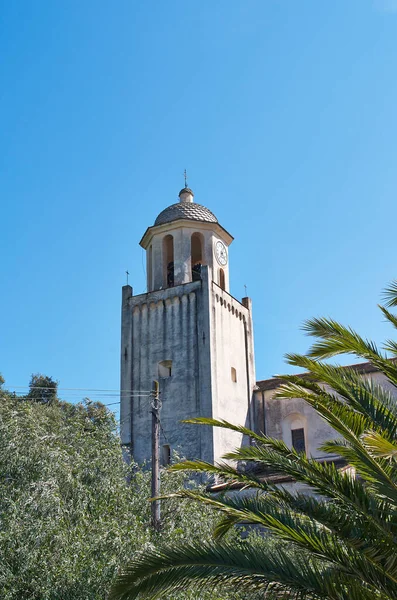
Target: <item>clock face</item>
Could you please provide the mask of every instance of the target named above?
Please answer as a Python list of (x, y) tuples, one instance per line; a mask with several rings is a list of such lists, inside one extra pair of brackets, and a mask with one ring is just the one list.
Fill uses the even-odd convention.
[(220, 241), (218, 239), (215, 244), (215, 255), (218, 262), (221, 266), (225, 266), (226, 265), (228, 260), (227, 253), (227, 249), (225, 245)]

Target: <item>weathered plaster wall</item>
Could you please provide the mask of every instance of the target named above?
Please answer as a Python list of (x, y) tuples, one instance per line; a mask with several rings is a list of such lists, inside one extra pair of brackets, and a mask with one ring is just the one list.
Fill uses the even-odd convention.
[[(329, 454), (320, 451), (319, 447), (326, 441), (337, 437), (336, 432), (318, 415), (316, 411), (303, 400), (298, 398), (294, 399), (283, 399), (275, 398), (276, 389), (262, 391), (255, 391), (255, 398), (256, 414), (259, 415), (258, 426), (270, 436), (279, 439), (283, 439), (290, 447), (292, 442), (291, 435), (291, 425), (295, 428), (299, 419), (305, 430), (306, 453), (310, 456), (317, 458), (332, 458)], [(375, 372), (361, 375), (381, 385), (395, 395), (395, 390), (384, 375)]]
[[(151, 426), (150, 397), (137, 397), (138, 392), (145, 394), (151, 390), (153, 380), (159, 379), (162, 403), (161, 418), (163, 429), (161, 444), (169, 444), (187, 458), (199, 458), (212, 462), (241, 444), (241, 435), (224, 430), (180, 423), (184, 419), (197, 416), (215, 417), (250, 426), (252, 422), (251, 410), (255, 375), (251, 310), (249, 300), (244, 298), (244, 306), (212, 281), (209, 267), (203, 267), (201, 281), (181, 285), (132, 297), (132, 287), (123, 287), (121, 367), (121, 432), (123, 444), (130, 445), (134, 459), (139, 463), (149, 459), (151, 452)], [(171, 377), (165, 378), (159, 377), (159, 366), (160, 361), (172, 361)], [(231, 367), (236, 370), (236, 381), (232, 380)]]
[[(305, 435), (306, 451), (308, 455), (317, 458), (329, 456), (317, 449), (325, 440), (335, 438), (335, 433), (329, 425), (319, 417), (315, 410), (310, 407), (303, 399), (282, 399), (274, 398), (275, 390), (264, 391), (264, 401), (265, 423), (266, 434), (273, 437), (284, 440), (290, 447), (292, 442), (291, 435), (291, 425), (296, 424), (299, 418), (305, 429)], [(258, 403), (263, 401), (261, 392), (257, 391), (255, 394)]]
[[(182, 419), (200, 414), (198, 342), (198, 333), (197, 298), (201, 292), (201, 282), (194, 282), (189, 284), (129, 298), (123, 311), (122, 346), (121, 358), (122, 362), (122, 390), (130, 390), (134, 393), (151, 391), (153, 380), (158, 379), (160, 384), (160, 393), (162, 402), (161, 417), (163, 431), (161, 444), (169, 443), (173, 449), (180, 449), (183, 455), (190, 458), (201, 456), (201, 435), (191, 435), (191, 426), (179, 423)], [(140, 463), (149, 458), (151, 453), (151, 425), (150, 398), (134, 396), (130, 399), (126, 392), (121, 401), (122, 439), (123, 443), (132, 443), (132, 453), (135, 460)], [(159, 378), (159, 361), (172, 360), (171, 378)], [(202, 369), (206, 361), (201, 361)]]
[[(246, 307), (213, 282), (211, 282), (211, 329), (213, 398), (213, 412), (215, 418), (223, 419), (238, 425), (242, 424), (250, 427), (252, 423), (251, 411), (253, 394), (255, 383), (255, 370), (253, 350), (253, 342), (252, 319), (249, 301), (246, 298)], [(216, 457), (220, 457), (225, 453), (233, 450), (242, 445), (242, 438), (241, 434), (218, 428), (214, 430), (214, 453)], [(232, 367), (236, 372), (236, 382), (232, 378)]]

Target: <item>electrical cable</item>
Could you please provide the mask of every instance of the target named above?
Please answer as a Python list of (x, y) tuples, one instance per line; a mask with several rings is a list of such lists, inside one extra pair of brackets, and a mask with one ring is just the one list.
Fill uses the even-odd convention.
[[(120, 400), (113, 402), (111, 402), (107, 403), (102, 401), (101, 397), (98, 398), (94, 396), (94, 397), (88, 399), (94, 402), (99, 402), (104, 406), (108, 407), (109, 406), (119, 405), (120, 404)], [(135, 398), (139, 397), (146, 398), (150, 398), (151, 396), (150, 394), (146, 393), (141, 394), (137, 393), (135, 393), (131, 396)], [(9, 392), (14, 395), (14, 397), (21, 399), (26, 398), (26, 395), (19, 393), (19, 395), (15, 394), (15, 392)], [(70, 394), (69, 394), (65, 396), (68, 398), (72, 398)], [(34, 389), (40, 389), (42, 390), (46, 388), (42, 388), (38, 387)], [(61, 398), (61, 400), (68, 401), (64, 398)], [(75, 395), (79, 398), (82, 397), (79, 395)], [(117, 395), (113, 395), (115, 396), (110, 396), (113, 397), (117, 397)]]
[[(137, 390), (133, 391), (129, 390), (104, 389), (96, 388), (60, 388), (57, 386), (10, 386), (11, 389), (16, 390), (28, 390), (55, 391), (58, 393), (69, 392), (65, 394), (66, 398), (61, 398), (61, 400), (67, 401), (73, 398), (72, 402), (77, 398), (81, 398), (81, 394), (76, 392), (88, 392), (92, 396), (88, 399), (94, 402), (99, 402), (106, 407), (118, 405), (120, 404), (120, 399), (114, 402), (103, 402), (102, 399), (120, 398), (118, 397), (122, 396), (125, 398), (149, 398), (153, 397), (153, 390)], [(9, 391), (9, 393), (20, 399), (25, 398), (27, 394), (25, 394), (21, 391)], [(130, 417), (130, 413), (120, 422), (120, 423)], [(164, 435), (166, 438), (164, 431), (160, 421), (160, 425)]]
[[(110, 389), (85, 388), (63, 388), (56, 386), (47, 387), (41, 386), (8, 386), (14, 389), (40, 389), (45, 390), (68, 391), (81, 391), (102, 392), (125, 393), (136, 393), (130, 391), (131, 390)], [(137, 393), (144, 393), (151, 394), (153, 390), (140, 390)]]
[(169, 442), (169, 441), (166, 435), (164, 430), (160, 419), (159, 418), (159, 422), (161, 430), (165, 439), (168, 444)]

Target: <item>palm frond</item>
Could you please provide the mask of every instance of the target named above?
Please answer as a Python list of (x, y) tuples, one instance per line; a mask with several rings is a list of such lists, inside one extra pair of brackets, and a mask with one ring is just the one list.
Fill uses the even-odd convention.
[[(342, 399), (354, 409), (372, 420), (372, 426), (385, 428), (390, 431), (390, 435), (394, 437), (397, 430), (397, 415), (396, 402), (389, 392), (370, 380), (366, 381), (354, 368), (340, 367), (336, 365), (329, 365), (298, 354), (289, 354), (285, 356), (289, 363), (309, 370), (311, 374), (316, 376), (317, 380), (328, 386)], [(315, 387), (311, 381), (293, 376), (279, 376), (287, 383), (294, 383), (301, 386), (306, 390), (320, 394), (324, 393), (324, 385)], [(276, 397), (282, 397), (282, 390), (278, 390)]]
[[(383, 436), (377, 432), (371, 431), (372, 432), (364, 433), (362, 436), (363, 443), (372, 455), (377, 458), (383, 458), (389, 460), (397, 461), (397, 444), (388, 440)], [(391, 467), (395, 472), (395, 467)]]
[(385, 289), (383, 295), (386, 302), (386, 306), (390, 307), (394, 307), (397, 306), (397, 280), (395, 280)]
[(397, 386), (397, 367), (387, 359), (387, 356), (380, 353), (375, 343), (364, 339), (351, 328), (346, 327), (331, 319), (323, 318), (315, 318), (305, 322), (303, 329), (308, 335), (318, 337), (321, 341), (314, 343), (308, 352), (308, 357), (319, 359), (324, 359), (343, 354), (351, 354), (369, 361), (386, 375), (393, 384)]
[[(326, 527), (338, 535), (348, 544), (352, 543), (357, 547), (367, 547), (376, 545), (381, 537), (383, 550), (396, 552), (396, 543), (393, 533), (396, 524), (395, 519), (391, 518), (394, 508), (390, 503), (381, 500), (371, 494), (361, 494), (360, 501), (353, 506), (336, 497), (331, 500), (319, 499), (310, 495), (301, 493), (292, 493), (283, 488), (278, 488), (267, 496), (267, 502), (274, 502), (278, 505), (290, 507), (294, 511), (303, 514)], [(382, 524), (381, 531), (378, 525)]]
[[(296, 480), (311, 487), (321, 495), (332, 499), (338, 503), (339, 510), (343, 508), (352, 517), (352, 510), (356, 512), (359, 519), (368, 519), (374, 535), (389, 536), (389, 530), (384, 520), (384, 515), (381, 511), (381, 505), (368, 492), (364, 493), (362, 485), (350, 477), (338, 471), (333, 464), (319, 464), (316, 460), (310, 459), (290, 448), (283, 442), (262, 435), (262, 445), (240, 448), (225, 456), (233, 460), (255, 462), (270, 467), (273, 473), (287, 474)], [(275, 495), (279, 494), (281, 490), (256, 474), (239, 472), (225, 463), (220, 468), (210, 464), (210, 472), (219, 474), (226, 483), (233, 483), (238, 480), (245, 485)], [(173, 466), (172, 470), (190, 470), (196, 467), (199, 472), (206, 469), (206, 463), (194, 462), (187, 461)]]
[(316, 409), (319, 414), (341, 435), (346, 435), (346, 439), (352, 441), (366, 429), (370, 428), (374, 423), (365, 415), (357, 411), (347, 404), (342, 402), (336, 395), (322, 391), (318, 394), (314, 394), (308, 391), (301, 385), (294, 383), (286, 383), (281, 385), (277, 393), (277, 398), (301, 398)]
[[(384, 552), (378, 553), (372, 543), (364, 547), (352, 534), (341, 536), (336, 531), (332, 531), (321, 522), (293, 509), (285, 504), (278, 503), (272, 495), (265, 497), (258, 494), (251, 496), (222, 494), (218, 499), (207, 493), (201, 493), (188, 490), (183, 490), (175, 494), (171, 494), (167, 497), (177, 497), (194, 500), (210, 506), (223, 513), (224, 517), (214, 532), (217, 539), (221, 537), (235, 524), (261, 525), (282, 539), (306, 551), (310, 551), (312, 555), (339, 565), (340, 569), (344, 569), (346, 564), (349, 563), (349, 572), (355, 572), (357, 576), (363, 577), (371, 572), (372, 581), (377, 581), (379, 586), (389, 587), (390, 581), (395, 585), (397, 572), (385, 570), (384, 557)], [(347, 526), (345, 522), (345, 535)]]
[(386, 320), (392, 324), (396, 329), (397, 327), (397, 317), (392, 313), (385, 307), (380, 305), (378, 305), (383, 314), (386, 318)]
[[(350, 444), (351, 448), (340, 448), (340, 452), (366, 481), (377, 488), (378, 492), (397, 504), (397, 486), (393, 479), (389, 466), (385, 463), (374, 459), (363, 444), (360, 436), (370, 426), (367, 419), (342, 403), (335, 397), (329, 394), (315, 395), (307, 393), (294, 384), (287, 384), (281, 387), (285, 397), (301, 397), (317, 411), (331, 426), (337, 432)], [(335, 449), (330, 450), (333, 454)]]
[(349, 588), (349, 597), (353, 600), (390, 600), (391, 596), (382, 590), (365, 584), (354, 577), (314, 559), (309, 560), (305, 554), (299, 553), (287, 554), (280, 545), (269, 552), (262, 548), (253, 549), (247, 545), (242, 550), (229, 543), (217, 544), (203, 544), (198, 545), (188, 544), (149, 551), (129, 565), (117, 578), (110, 595), (110, 600), (132, 600), (139, 597), (156, 598), (161, 593), (169, 593), (194, 586), (195, 590), (210, 589), (217, 584), (233, 588), (237, 586), (240, 592), (266, 591), (271, 582), (276, 583), (280, 591), (289, 592), (293, 597), (317, 599), (328, 598), (347, 598), (346, 592)]
[[(242, 593), (274, 591), (278, 597), (305, 600), (395, 600), (397, 592), (397, 405), (393, 391), (397, 386), (397, 361), (389, 359), (375, 344), (332, 319), (318, 318), (307, 321), (304, 328), (308, 334), (318, 338), (307, 355), (289, 354), (286, 361), (307, 371), (307, 376), (285, 375), (275, 398), (302, 399), (335, 431), (336, 439), (325, 441), (320, 449), (333, 457), (331, 461), (319, 462), (281, 441), (220, 419), (190, 419), (186, 422), (227, 429), (241, 434), (247, 443), (224, 455), (222, 461), (215, 465), (200, 461), (189, 461), (173, 466), (172, 470), (206, 473), (226, 485), (201, 491), (185, 489), (166, 496), (208, 505), (219, 513), (220, 519), (214, 530), (215, 541), (158, 548), (137, 557), (120, 575), (112, 591), (111, 599), (155, 598), (162, 594), (172, 598), (173, 592), (193, 586), (198, 590), (219, 585), (238, 589)], [(368, 360), (382, 376), (379, 383), (366, 378), (355, 368), (327, 364), (324, 360), (344, 353)], [(266, 532), (259, 543), (228, 541), (226, 534), (236, 525), (255, 526)], [(386, 290), (387, 306), (397, 306), (397, 280)], [(381, 305), (383, 316), (397, 329), (397, 316)], [(397, 357), (397, 342), (389, 340), (384, 348)], [(336, 457), (343, 460), (348, 467), (340, 470), (332, 460)], [(293, 481), (302, 492), (286, 488)]]
[(388, 353), (393, 355), (395, 358), (397, 355), (397, 343), (393, 340), (388, 339), (383, 345), (384, 350)]
[(204, 473), (218, 477), (221, 481), (226, 483), (231, 486), (236, 483), (240, 483), (253, 488), (258, 488), (263, 490), (267, 490), (268, 486), (266, 482), (262, 481), (251, 472), (240, 471), (228, 463), (224, 462), (220, 462), (215, 465), (202, 461), (182, 461), (184, 462), (174, 464), (169, 467), (169, 471), (183, 471)]
[(224, 457), (233, 460), (246, 460), (260, 463), (267, 467), (271, 467), (273, 472), (279, 474), (286, 474), (296, 481), (307, 485), (315, 492), (326, 498), (335, 500), (343, 505), (361, 513), (362, 518), (370, 520), (373, 527), (377, 528), (379, 535), (383, 536), (388, 530), (384, 522), (367, 513), (369, 494), (363, 487), (362, 483), (339, 471), (334, 464), (320, 463), (286, 447), (286, 452), (284, 456), (279, 452), (263, 447), (245, 447), (238, 449), (233, 453), (229, 453)]
[(260, 443), (263, 443), (263, 435), (254, 432), (248, 428), (243, 426), (234, 424), (222, 419), (218, 419), (201, 417), (186, 419), (181, 422), (186, 423), (204, 425), (208, 425), (214, 427), (223, 428), (240, 433), (247, 437)]

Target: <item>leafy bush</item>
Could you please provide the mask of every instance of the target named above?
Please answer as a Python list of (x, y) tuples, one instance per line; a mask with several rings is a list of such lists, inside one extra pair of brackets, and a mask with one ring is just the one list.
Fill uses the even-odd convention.
[[(156, 547), (160, 541), (171, 542), (208, 539), (215, 521), (211, 511), (194, 505), (184, 505), (174, 500), (163, 506), (164, 527), (158, 535), (150, 528), (150, 472), (127, 466), (123, 461), (114, 416), (102, 405), (87, 401), (75, 406), (56, 400), (44, 404), (28, 397), (24, 399), (14, 398), (0, 387), (0, 597), (4, 600), (104, 600), (119, 567), (133, 556), (139, 556)], [(199, 595), (192, 591), (174, 595), (175, 599), (225, 600), (234, 596), (214, 591)], [(185, 485), (186, 475), (162, 472), (162, 489), (167, 492)]]

